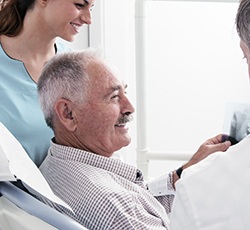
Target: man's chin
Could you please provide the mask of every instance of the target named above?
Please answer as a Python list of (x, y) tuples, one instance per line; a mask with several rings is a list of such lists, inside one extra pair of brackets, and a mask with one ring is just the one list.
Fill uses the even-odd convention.
[(130, 136), (126, 136), (126, 138), (125, 138), (119, 143), (121, 143), (120, 147), (121, 145), (121, 148), (128, 146), (131, 142), (131, 137)]

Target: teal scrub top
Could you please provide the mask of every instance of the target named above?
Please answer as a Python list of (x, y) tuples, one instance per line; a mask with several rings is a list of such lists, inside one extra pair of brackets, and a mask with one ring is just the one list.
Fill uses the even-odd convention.
[[(39, 166), (42, 162), (47, 154), (48, 149), (50, 145), (50, 141), (53, 136), (52, 130), (47, 126), (38, 100), (37, 85), (30, 76), (22, 62), (11, 58), (7, 55), (0, 43), (0, 122), (2, 122), (21, 144), (35, 164)], [(56, 43), (57, 54), (66, 50), (62, 44)], [(1, 143), (1, 136), (0, 141)]]

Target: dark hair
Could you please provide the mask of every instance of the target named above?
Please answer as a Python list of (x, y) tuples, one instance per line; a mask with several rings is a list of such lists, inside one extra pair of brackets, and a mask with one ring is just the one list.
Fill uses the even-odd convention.
[(0, 35), (4, 35), (13, 37), (19, 34), (23, 27), (23, 21), (26, 14), (27, 10), (33, 7), (35, 0), (2, 0), (0, 3)]
[(250, 1), (248, 0), (241, 0), (240, 3), (236, 17), (236, 26), (239, 36), (246, 44), (250, 49)]

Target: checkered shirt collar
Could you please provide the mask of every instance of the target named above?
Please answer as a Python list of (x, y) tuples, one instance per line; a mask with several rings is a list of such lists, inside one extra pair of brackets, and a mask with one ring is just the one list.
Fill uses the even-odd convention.
[(140, 170), (135, 167), (131, 165), (129, 165), (116, 158), (102, 156), (94, 153), (71, 147), (61, 145), (57, 144), (52, 140), (51, 143), (50, 154), (59, 158), (67, 160), (72, 161), (83, 163), (109, 171), (118, 175), (132, 182), (137, 183), (143, 182), (143, 176)]

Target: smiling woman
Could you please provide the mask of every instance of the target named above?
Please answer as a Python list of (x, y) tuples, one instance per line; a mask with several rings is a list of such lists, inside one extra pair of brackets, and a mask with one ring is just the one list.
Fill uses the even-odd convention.
[(91, 12), (94, 0), (85, 1), (79, 0), (74, 1), (70, 0), (30, 0), (26, 1), (18, 0), (3, 0), (0, 4), (0, 90), (0, 95), (1, 101), (0, 108), (1, 112), (0, 116), (0, 120), (20, 142), (34, 162), (39, 166), (46, 155), (49, 144), (52, 137), (52, 131), (46, 126), (38, 101), (36, 88), (38, 80), (45, 63), (56, 54), (69, 50), (60, 42), (56, 41), (57, 36), (66, 41), (73, 41), (75, 36), (82, 25), (91, 23)]

